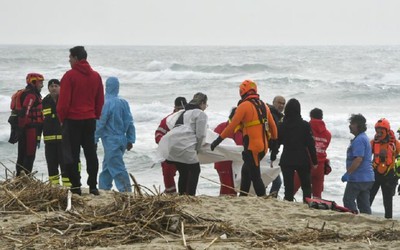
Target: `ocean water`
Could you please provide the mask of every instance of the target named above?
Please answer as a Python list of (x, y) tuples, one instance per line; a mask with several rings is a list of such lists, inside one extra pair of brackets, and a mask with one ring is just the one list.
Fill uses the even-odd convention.
[[(383, 116), (390, 120), (393, 129), (397, 130), (400, 125), (400, 121), (398, 100), (400, 95), (400, 46), (370, 47), (353, 47), (349, 46), (331, 47), (171, 47), (87, 46), (88, 60), (94, 69), (100, 73), (104, 81), (110, 76), (117, 76), (121, 82), (120, 95), (129, 101), (135, 121), (137, 140), (132, 151), (126, 153), (125, 160), (128, 171), (134, 175), (139, 183), (152, 189), (163, 190), (161, 169), (159, 164), (152, 164), (157, 146), (154, 141), (154, 132), (162, 118), (172, 111), (173, 102), (176, 96), (185, 96), (189, 101), (194, 93), (201, 91), (208, 95), (209, 101), (207, 111), (210, 129), (227, 119), (230, 109), (239, 101), (238, 86), (245, 79), (251, 79), (257, 82), (261, 99), (270, 103), (275, 95), (283, 95), (286, 99), (297, 98), (302, 106), (302, 115), (304, 119), (309, 120), (308, 112), (316, 106), (324, 110), (324, 120), (332, 135), (332, 141), (327, 153), (333, 168), (332, 173), (326, 177), (323, 197), (341, 204), (345, 186), (340, 179), (345, 170), (346, 149), (352, 136), (349, 132), (347, 120), (352, 113), (361, 113), (367, 118), (368, 126), (367, 134), (372, 138), (376, 121)], [(17, 146), (8, 143), (9, 129), (8, 119), (10, 97), (16, 90), (25, 87), (25, 75), (30, 72), (41, 72), (46, 79), (59, 78), (71, 67), (68, 62), (69, 46), (9, 46), (1, 45), (0, 50), (0, 163), (13, 170), (17, 154)], [(218, 195), (219, 185), (200, 177), (197, 194)], [(38, 150), (34, 168), (38, 172), (37, 177), (46, 180), (47, 170), (43, 147)], [(378, 216), (383, 217), (382, 195), (379, 191), (372, 207), (373, 213)], [(218, 182), (218, 176), (212, 165), (203, 165), (201, 175)], [(400, 196), (395, 195), (394, 200), (394, 217), (400, 219)], [(0, 180), (5, 178), (5, 173), (0, 166)], [(41, 95), (45, 96), (48, 92), (46, 83)], [(99, 160), (103, 157), (102, 147), (99, 147)], [(83, 169), (82, 183), (86, 182), (86, 174)], [(295, 197), (301, 202), (301, 190)], [(280, 193), (281, 198), (284, 192), (282, 186)]]

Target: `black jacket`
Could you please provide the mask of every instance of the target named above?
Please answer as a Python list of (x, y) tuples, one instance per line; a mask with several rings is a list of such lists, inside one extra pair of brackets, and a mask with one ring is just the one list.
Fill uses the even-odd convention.
[(317, 164), (317, 158), (314, 139), (313, 140), (311, 127), (307, 121), (303, 120), (300, 114), (300, 105), (297, 100), (293, 101), (285, 106), (285, 116), (282, 123), (278, 127), (278, 145), (283, 145), (283, 151), (280, 160), (280, 166), (308, 166)]
[(44, 143), (61, 142), (62, 137), (61, 128), (61, 127), (56, 111), (56, 103), (52, 98), (50, 94), (48, 94), (43, 100), (42, 102), (44, 119), (43, 126)]

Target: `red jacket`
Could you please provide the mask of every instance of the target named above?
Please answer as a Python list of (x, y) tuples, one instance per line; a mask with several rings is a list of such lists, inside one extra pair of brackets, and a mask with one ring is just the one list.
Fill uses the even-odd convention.
[(42, 100), (40, 94), (33, 86), (28, 84), (24, 92), (21, 97), (22, 99), (22, 103), (23, 113), (18, 119), (18, 126), (21, 128), (30, 127), (37, 126), (35, 127), (42, 126), (43, 121)]
[(309, 122), (312, 130), (313, 136), (315, 142), (315, 146), (317, 154), (318, 162), (325, 161), (327, 156), (326, 151), (330, 143), (331, 139), (331, 134), (326, 128), (325, 124), (323, 120), (317, 119), (312, 118)]
[(166, 122), (168, 117), (174, 113), (171, 113), (166, 117), (162, 119), (160, 123), (158, 128), (156, 129), (155, 134), (155, 142), (158, 144), (161, 139), (169, 130), (169, 129)]
[(97, 72), (93, 70), (87, 61), (83, 59), (74, 64), (71, 70), (67, 71), (61, 79), (60, 89), (60, 93), (57, 105), (57, 112), (61, 124), (66, 119), (78, 120), (93, 119), (99, 119), (104, 102), (104, 90), (101, 77)]
[[(232, 138), (238, 146), (239, 145), (243, 145), (243, 136), (241, 131), (239, 130), (232, 136), (234, 137), (230, 136), (227, 138)], [(229, 122), (222, 122), (224, 123), (220, 123), (214, 130), (215, 133), (221, 134), (224, 129), (228, 126)]]

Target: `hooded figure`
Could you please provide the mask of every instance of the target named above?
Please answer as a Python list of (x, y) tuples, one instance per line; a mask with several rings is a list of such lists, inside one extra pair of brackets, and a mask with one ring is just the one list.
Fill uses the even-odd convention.
[[(331, 133), (327, 129), (323, 120), (323, 112), (320, 108), (315, 108), (310, 111), (310, 119), (309, 123), (311, 127), (315, 143), (316, 153), (317, 151), (318, 167), (311, 170), (311, 174), (312, 192), (314, 198), (322, 198), (322, 193), (324, 185), (325, 169), (325, 164), (329, 164), (329, 160), (327, 159), (327, 155), (326, 151), (330, 143), (331, 139)], [(300, 182), (298, 177), (296, 174), (295, 180), (295, 184), (294, 193), (296, 193), (300, 186)]]
[(123, 158), (125, 150), (130, 150), (136, 138), (132, 115), (130, 109), (128, 102), (118, 96), (119, 90), (119, 80), (115, 77), (109, 77), (106, 82), (106, 87), (105, 104), (102, 110), (101, 116), (96, 125), (95, 140), (97, 144), (99, 138), (101, 138), (104, 149), (103, 169), (99, 177), (99, 189), (110, 190), (112, 186), (113, 179), (117, 188), (120, 192), (131, 192), (131, 186), (128, 174), (126, 170)]
[(301, 185), (303, 192), (303, 200), (307, 197), (311, 197), (311, 186), (310, 167), (311, 163), (315, 167), (318, 165), (316, 153), (315, 144), (312, 134), (311, 128), (308, 122), (302, 119), (301, 114), (301, 109), (299, 101), (293, 98), (288, 101), (285, 108), (285, 115), (283, 121), (278, 130), (278, 146), (282, 144), (283, 148), (282, 154), (280, 160), (280, 164), (284, 179), (285, 193), (284, 200), (293, 201), (294, 195), (294, 172), (297, 171), (301, 181)]

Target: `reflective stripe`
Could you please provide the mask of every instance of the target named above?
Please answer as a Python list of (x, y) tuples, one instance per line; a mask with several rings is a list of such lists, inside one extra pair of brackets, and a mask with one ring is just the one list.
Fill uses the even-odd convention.
[(58, 185), (59, 185), (59, 175), (54, 175), (56, 176), (49, 176), (49, 180), (51, 184)]
[(72, 186), (70, 182), (68, 177), (62, 177), (62, 185), (65, 187), (71, 187)]
[(62, 135), (47, 135), (49, 136), (44, 136), (44, 141), (57, 140), (62, 140)]
[(234, 131), (235, 133), (239, 130), (243, 128), (251, 127), (252, 126), (259, 125), (261, 124), (259, 120), (254, 120), (249, 122), (248, 122), (243, 125), (242, 124), (237, 126), (236, 127)]
[(166, 134), (168, 131), (165, 129), (161, 127), (158, 127), (156, 131), (158, 131), (164, 134)]
[(43, 114), (46, 115), (51, 114), (51, 108), (46, 108), (48, 109), (43, 109)]

